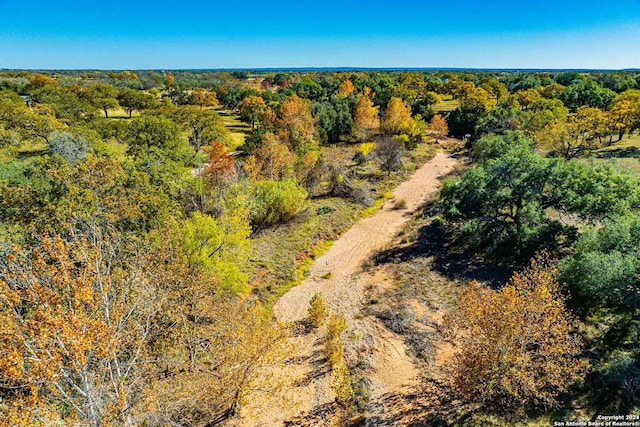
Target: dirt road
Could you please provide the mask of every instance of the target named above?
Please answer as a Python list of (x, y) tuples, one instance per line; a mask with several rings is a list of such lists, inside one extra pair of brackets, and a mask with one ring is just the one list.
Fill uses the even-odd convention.
[[(415, 385), (417, 370), (406, 351), (402, 338), (390, 331), (378, 320), (369, 316), (362, 316), (361, 309), (364, 305), (364, 289), (373, 280), (360, 274), (362, 265), (374, 251), (382, 249), (391, 243), (414, 212), (428, 195), (438, 190), (441, 182), (439, 178), (451, 171), (458, 161), (446, 154), (438, 152), (435, 157), (420, 168), (409, 179), (398, 186), (393, 193), (395, 200), (405, 199), (406, 207), (400, 210), (394, 209), (394, 203), (391, 199), (375, 214), (358, 222), (337, 240), (333, 246), (311, 266), (308, 278), (281, 297), (274, 307), (274, 313), (280, 320), (298, 322), (306, 318), (310, 300), (316, 292), (321, 292), (330, 311), (346, 316), (348, 328), (344, 334), (352, 349), (356, 349), (356, 357), (365, 359), (370, 368), (370, 400), (367, 410), (371, 420), (386, 410), (382, 397)], [(317, 426), (335, 425), (336, 420), (332, 416), (334, 395), (330, 385), (331, 380), (330, 369), (323, 355), (321, 334), (310, 332), (297, 334), (293, 339), (296, 353), (291, 368), (291, 385), (282, 396), (248, 407), (237, 425), (248, 426), (312, 425)], [(389, 278), (377, 277), (372, 282), (383, 287)]]

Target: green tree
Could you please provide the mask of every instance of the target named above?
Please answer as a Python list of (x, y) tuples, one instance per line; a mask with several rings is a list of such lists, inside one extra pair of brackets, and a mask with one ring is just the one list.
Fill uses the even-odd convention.
[(249, 243), (248, 238), (251, 231), (248, 219), (248, 210), (244, 209), (228, 210), (223, 217), (215, 218), (195, 211), (188, 219), (173, 225), (173, 238), (179, 240), (175, 243), (181, 250), (185, 265), (190, 269), (202, 268), (211, 275), (215, 274), (215, 279), (220, 289), (225, 289), (237, 293), (244, 292), (247, 282), (247, 277), (243, 270)]
[(120, 106), (124, 108), (131, 118), (133, 111), (141, 111), (145, 109), (150, 108), (157, 104), (158, 102), (155, 96), (141, 91), (126, 88), (121, 90), (117, 97)]
[(342, 137), (351, 135), (353, 131), (353, 120), (351, 114), (351, 110), (348, 98), (344, 98), (332, 97), (330, 102), (328, 101), (312, 104), (311, 109), (313, 116), (317, 118), (319, 127), (326, 132), (328, 142), (334, 143), (340, 141)]
[(102, 83), (97, 83), (88, 86), (83, 90), (82, 95), (90, 104), (104, 112), (106, 118), (108, 118), (108, 110), (118, 108), (119, 104), (117, 99), (118, 95), (118, 90), (110, 85)]
[(212, 141), (217, 141), (227, 144), (230, 140), (230, 134), (219, 114), (213, 110), (203, 110), (196, 107), (188, 106), (184, 106), (177, 109), (172, 116), (181, 127), (188, 132), (188, 140), (198, 154), (203, 146), (207, 145)]
[(64, 127), (63, 123), (55, 119), (47, 109), (30, 108), (26, 107), (22, 100), (0, 100), (0, 121), (5, 131), (11, 132), (17, 143), (38, 143), (47, 142), (51, 133)]
[(250, 122), (253, 130), (255, 127), (255, 125), (259, 118), (266, 108), (266, 106), (263, 98), (259, 96), (251, 95), (244, 98), (238, 105), (238, 109), (242, 120)]
[(553, 249), (560, 245), (569, 245), (575, 233), (575, 228), (550, 217), (548, 211), (552, 209), (563, 214), (575, 214), (586, 219), (600, 219), (614, 212), (621, 212), (629, 206), (640, 206), (640, 191), (636, 188), (637, 180), (633, 176), (610, 165), (588, 165), (581, 162), (554, 158), (544, 158), (534, 153), (532, 141), (508, 134), (497, 141), (495, 136), (481, 139), (477, 144), (473, 156), (479, 161), (458, 179), (445, 182), (440, 194), (445, 216), (454, 222), (460, 241), (465, 243), (471, 251), (485, 250), (499, 256), (527, 259), (541, 248)]
[(565, 91), (559, 97), (570, 110), (575, 111), (582, 106), (594, 107), (604, 110), (608, 108), (616, 95), (612, 90), (601, 87), (597, 82), (589, 79), (577, 81), (566, 87)]
[(123, 139), (128, 145), (128, 154), (137, 157), (153, 151), (160, 151), (173, 160), (183, 159), (186, 151), (186, 145), (182, 139), (179, 126), (171, 120), (162, 116), (142, 116), (132, 120), (125, 132)]

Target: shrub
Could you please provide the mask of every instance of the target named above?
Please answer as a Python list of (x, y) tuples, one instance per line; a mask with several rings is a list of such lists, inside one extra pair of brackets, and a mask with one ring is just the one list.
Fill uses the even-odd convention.
[(310, 323), (313, 328), (319, 328), (324, 322), (327, 316), (328, 310), (326, 305), (323, 300), (322, 293), (316, 292), (310, 301), (310, 306), (308, 311)]
[(60, 155), (70, 163), (74, 164), (83, 159), (91, 152), (91, 148), (87, 140), (83, 137), (78, 135), (74, 135), (68, 132), (52, 132), (49, 138), (49, 152), (53, 155)]
[(361, 187), (356, 180), (352, 180), (339, 166), (330, 164), (326, 166), (327, 170), (328, 193), (334, 196), (350, 199), (357, 203), (367, 206), (371, 206), (373, 202), (366, 188)]
[(270, 181), (272, 180), (258, 182), (254, 185), (252, 197), (251, 216), (251, 221), (254, 225), (265, 226), (287, 221), (294, 217), (302, 208), (307, 197), (307, 193), (304, 189), (300, 187), (295, 179), (288, 179), (280, 181)]
[(407, 204), (406, 199), (402, 198), (401, 199), (397, 199), (394, 201), (393, 208), (395, 210), (403, 210), (407, 208)]
[(505, 406), (539, 405), (543, 406), (552, 405), (558, 393), (565, 391), (580, 372), (581, 364), (577, 357), (580, 352), (580, 346), (574, 331), (577, 324), (565, 307), (564, 301), (554, 277), (555, 271), (543, 257), (536, 257), (529, 268), (513, 276), (508, 284), (497, 292), (473, 281), (469, 288), (460, 292), (457, 299), (457, 308), (448, 314), (445, 320), (446, 330), (458, 347), (451, 370), (455, 388), (467, 400)]
[(381, 161), (381, 169), (387, 172), (388, 177), (391, 172), (399, 169), (403, 166), (402, 159), (404, 144), (396, 139), (391, 137), (383, 137), (378, 143), (375, 150), (377, 156)]
[(337, 366), (343, 362), (343, 350), (342, 341), (340, 335), (346, 328), (346, 322), (345, 318), (341, 316), (331, 315), (327, 323), (326, 328), (327, 332), (324, 351), (327, 358), (333, 367)]
[(358, 152), (365, 156), (365, 157), (369, 155), (369, 154), (375, 147), (375, 143), (373, 142), (364, 142), (359, 145), (359, 147)]
[(350, 370), (346, 365), (341, 364), (333, 370), (331, 386), (336, 394), (336, 400), (341, 406), (345, 407), (351, 403), (355, 397)]

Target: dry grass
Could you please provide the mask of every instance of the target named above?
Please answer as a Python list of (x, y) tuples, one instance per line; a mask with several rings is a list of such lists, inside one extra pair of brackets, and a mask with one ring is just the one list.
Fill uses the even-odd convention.
[(403, 198), (402, 198), (394, 201), (393, 205), (393, 209), (396, 210), (403, 210), (407, 208), (407, 203), (405, 199)]
[[(355, 145), (342, 144), (322, 148), (323, 157), (337, 163), (354, 174), (362, 184), (369, 188), (376, 200), (373, 206), (366, 207), (345, 199), (335, 197), (317, 196), (309, 199), (303, 212), (289, 222), (281, 224), (256, 232), (252, 238), (251, 271), (253, 292), (262, 300), (272, 304), (280, 296), (303, 279), (314, 260), (331, 246), (332, 242), (351, 227), (358, 219), (376, 212), (391, 195), (390, 190), (409, 177), (412, 172), (408, 170), (397, 172), (388, 177), (386, 173), (381, 171), (377, 162), (373, 161), (358, 167), (350, 160), (357, 149)], [(405, 162), (419, 167), (435, 155), (434, 148), (427, 144), (420, 144), (416, 150), (406, 153)]]
[[(122, 108), (118, 109), (108, 110), (109, 118), (118, 119), (128, 119), (129, 117), (129, 113), (123, 109)], [(131, 117), (133, 118), (138, 117), (140, 116), (140, 112), (138, 111), (133, 111)], [(101, 115), (104, 115), (104, 112), (100, 112)]]

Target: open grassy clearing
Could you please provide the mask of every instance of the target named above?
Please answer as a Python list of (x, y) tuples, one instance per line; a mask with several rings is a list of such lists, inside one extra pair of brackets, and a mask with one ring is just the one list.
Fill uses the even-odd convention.
[[(109, 114), (109, 118), (118, 119), (128, 119), (129, 117), (129, 113), (123, 109), (121, 108), (119, 109), (115, 109), (111, 110), (111, 108), (108, 113)], [(139, 111), (133, 111), (131, 117), (133, 118), (138, 117), (141, 115)], [(104, 112), (100, 114), (104, 115)]]
[(633, 135), (627, 135), (620, 141), (613, 143), (611, 146), (605, 147), (594, 152), (594, 161), (599, 162), (609, 161), (614, 159), (621, 168), (629, 170), (640, 176), (640, 135), (635, 134)]
[(435, 113), (454, 111), (460, 105), (459, 101), (454, 99), (449, 95), (442, 95), (441, 102), (434, 105), (433, 109)]
[(251, 125), (241, 121), (237, 112), (229, 109), (217, 109), (218, 114), (221, 116), (224, 124), (231, 133), (232, 145), (230, 148), (233, 150), (243, 145), (245, 141), (245, 137), (251, 132)]

